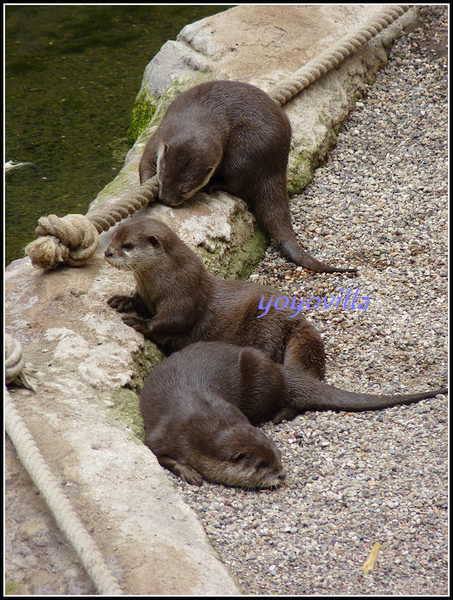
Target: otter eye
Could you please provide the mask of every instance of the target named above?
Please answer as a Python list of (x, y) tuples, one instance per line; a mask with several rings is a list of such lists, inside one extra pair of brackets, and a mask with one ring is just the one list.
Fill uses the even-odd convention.
[(122, 244), (122, 249), (127, 250), (131, 250), (133, 248), (133, 244), (131, 243), (126, 243)]

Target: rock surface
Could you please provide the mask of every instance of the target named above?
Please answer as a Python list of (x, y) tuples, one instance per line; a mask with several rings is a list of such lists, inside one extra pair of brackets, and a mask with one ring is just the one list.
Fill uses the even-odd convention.
[[(198, 520), (173, 487), (150, 452), (138, 441), (139, 421), (132, 415), (137, 412), (135, 395), (125, 387), (139, 368), (133, 358), (143, 354), (144, 342), (140, 335), (122, 323), (120, 316), (108, 307), (105, 300), (114, 293), (128, 293), (133, 287), (132, 276), (115, 270), (104, 262), (102, 254), (110, 234), (102, 234), (100, 251), (81, 269), (61, 269), (47, 274), (34, 269), (27, 258), (10, 264), (6, 274), (6, 330), (23, 345), (26, 360), (37, 379), (37, 394), (21, 389), (12, 389), (12, 396), (44, 456), (102, 552), (126, 594), (235, 594), (239, 589), (210, 546)], [(204, 69), (203, 76), (236, 78), (257, 84), (266, 89), (309, 57), (301, 52), (300, 39), (304, 40), (306, 53), (316, 54), (368, 16), (367, 10), (376, 11), (380, 6), (364, 7), (336, 7), (330, 16), (320, 7), (320, 19), (307, 12), (315, 7), (240, 6), (185, 28), (176, 44), (189, 45), (189, 68)], [(8, 591), (13, 593), (46, 594), (92, 593), (94, 588), (35, 492), (7, 443), (6, 560)], [(388, 33), (367, 48), (367, 59), (359, 58), (355, 68), (352, 60), (314, 85), (288, 106), (288, 113), (295, 126), (294, 146), (308, 147), (306, 140), (314, 140), (320, 152), (309, 155), (310, 164), (322, 159), (363, 86), (385, 61), (383, 40)], [(189, 244), (202, 249), (211, 257), (209, 268), (214, 272), (231, 270), (231, 246), (241, 247), (245, 239), (253, 239), (253, 222), (241, 201), (217, 194), (209, 199), (198, 198), (186, 208), (175, 210), (155, 204), (143, 211), (168, 222)], [(138, 183), (137, 164), (150, 130), (145, 131), (131, 151), (121, 174), (99, 196), (96, 202), (110, 202)], [(299, 114), (306, 127), (303, 134), (296, 124)], [(319, 108), (314, 97), (323, 99)], [(292, 172), (302, 172), (292, 165)]]

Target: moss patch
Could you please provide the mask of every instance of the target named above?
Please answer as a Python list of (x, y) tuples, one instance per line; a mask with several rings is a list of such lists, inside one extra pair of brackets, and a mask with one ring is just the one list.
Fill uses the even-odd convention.
[(289, 196), (293, 196), (301, 193), (304, 188), (308, 185), (313, 178), (314, 167), (313, 166), (313, 156), (310, 150), (304, 150), (299, 153), (294, 153), (291, 158), (291, 163), (288, 172), (287, 188)]
[(131, 122), (127, 134), (127, 139), (129, 146), (133, 146), (133, 145), (141, 134), (149, 125), (156, 111), (158, 101), (157, 97), (151, 98), (147, 93), (141, 93), (137, 98), (133, 106)]
[(254, 236), (247, 238), (241, 246), (236, 248), (236, 250), (231, 258), (226, 279), (247, 279), (265, 255), (266, 250), (269, 245), (269, 236), (259, 225), (254, 226)]
[(144, 426), (139, 405), (139, 397), (137, 394), (130, 390), (122, 388), (116, 391), (113, 397), (113, 410), (115, 415), (113, 419), (115, 422), (120, 421), (122, 426), (130, 433), (133, 438), (136, 438), (143, 443), (144, 437)]
[(144, 381), (153, 368), (159, 364), (164, 358), (163, 354), (159, 351), (155, 345), (148, 341), (145, 341), (143, 350), (135, 352), (132, 357), (134, 369), (133, 374), (129, 383), (115, 392), (112, 398), (113, 402), (112, 411), (112, 421), (116, 426), (120, 423), (122, 428), (125, 428), (132, 438), (140, 442), (144, 441), (144, 425), (140, 410), (139, 401), (139, 396)]
[(23, 582), (19, 583), (15, 583), (15, 582), (10, 581), (5, 583), (5, 595), (16, 595), (21, 587), (22, 586)]
[(153, 95), (145, 88), (142, 88), (137, 97), (133, 106), (131, 122), (127, 134), (128, 143), (131, 146), (137, 141), (140, 136), (151, 124), (156, 125), (161, 121), (169, 104), (182, 92), (198, 84), (211, 79), (209, 72), (192, 74), (189, 78), (183, 80), (176, 79), (172, 82), (161, 96)]
[(151, 371), (155, 367), (164, 359), (164, 354), (152, 342), (145, 340), (143, 349), (133, 353), (133, 374), (129, 383), (124, 387), (138, 395), (139, 395), (144, 381)]
[(262, 259), (269, 244), (269, 238), (262, 228), (255, 224), (254, 229), (254, 236), (247, 233), (242, 235), (237, 231), (242, 227), (247, 227), (244, 221), (244, 216), (241, 212), (241, 215), (236, 215), (230, 225), (236, 230), (236, 235), (233, 235), (233, 241), (229, 243), (218, 240), (213, 240), (211, 246), (202, 245), (198, 246), (197, 250), (204, 262), (206, 268), (213, 274), (221, 278), (230, 280), (247, 279)]
[(288, 173), (287, 189), (290, 196), (300, 194), (305, 187), (312, 181), (315, 169), (324, 164), (327, 158), (329, 150), (335, 145), (338, 131), (340, 130), (342, 124), (332, 124), (329, 119), (321, 116), (313, 130), (316, 138), (303, 140), (297, 143), (290, 155)]

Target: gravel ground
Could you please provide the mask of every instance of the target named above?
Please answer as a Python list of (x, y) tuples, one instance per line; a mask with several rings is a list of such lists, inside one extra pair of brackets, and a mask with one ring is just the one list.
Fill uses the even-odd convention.
[[(314, 256), (336, 265), (361, 265), (359, 276), (310, 274), (285, 261), (271, 249), (251, 279), (278, 287), (290, 298), (345, 296), (350, 287), (369, 299), (367, 310), (323, 308), (305, 312), (323, 334), (328, 357), (328, 382), (343, 388), (377, 393), (428, 389), (445, 384), (447, 375), (447, 134), (448, 108), (447, 65), (448, 9), (444, 6), (422, 7), (420, 28), (401, 37), (394, 46), (390, 58), (338, 137), (336, 147), (303, 194), (292, 200), (293, 220), (300, 239)], [(262, 428), (280, 447), (288, 474), (285, 485), (280, 490), (251, 492), (207, 483), (197, 489), (170, 476), (202, 521), (213, 545), (247, 594), (367, 594), (448, 595), (447, 504), (447, 400), (443, 395), (417, 404), (364, 413), (309, 412), (281, 425), (267, 424)], [(366, 576), (362, 567), (376, 541), (381, 542), (378, 562)]]

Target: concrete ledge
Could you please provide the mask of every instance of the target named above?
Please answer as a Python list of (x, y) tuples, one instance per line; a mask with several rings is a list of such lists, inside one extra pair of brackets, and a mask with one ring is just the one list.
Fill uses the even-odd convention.
[[(134, 435), (134, 428), (122, 419), (122, 400), (118, 396), (118, 390), (130, 380), (133, 370), (131, 355), (143, 345), (143, 340), (132, 329), (122, 327), (119, 317), (105, 303), (110, 271), (99, 256), (90, 265), (80, 269), (67, 269), (50, 273), (42, 273), (33, 268), (28, 260), (16, 261), (8, 271), (6, 288), (7, 298), (8, 330), (23, 344), (26, 359), (38, 381), (38, 393), (16, 388), (11, 395), (50, 467), (61, 483), (74, 508), (91, 533), (125, 592), (131, 594), (192, 594), (196, 595), (237, 594), (237, 587), (214, 553), (197, 518), (177, 494), (153, 455)], [(119, 277), (115, 285), (125, 287)]]

